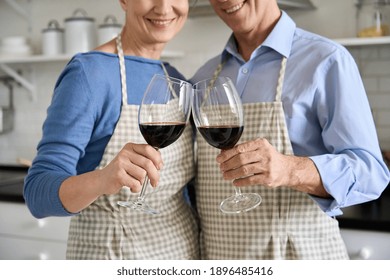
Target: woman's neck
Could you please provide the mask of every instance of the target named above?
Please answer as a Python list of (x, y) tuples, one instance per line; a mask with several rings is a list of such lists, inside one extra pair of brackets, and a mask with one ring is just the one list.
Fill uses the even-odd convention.
[(122, 43), (123, 51), (125, 55), (130, 55), (148, 58), (153, 59), (160, 59), (163, 50), (166, 44), (165, 43), (147, 44), (146, 44), (137, 38), (138, 37), (132, 36), (132, 32), (126, 32), (125, 28), (122, 33)]

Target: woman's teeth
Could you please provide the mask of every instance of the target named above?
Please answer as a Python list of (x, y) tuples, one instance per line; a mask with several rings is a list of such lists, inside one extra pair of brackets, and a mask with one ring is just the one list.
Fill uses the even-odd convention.
[(243, 2), (239, 4), (238, 4), (233, 7), (226, 10), (224, 11), (229, 14), (234, 12), (242, 8), (244, 4), (244, 2)]
[(169, 24), (171, 21), (172, 20), (151, 20), (152, 23), (156, 25), (164, 26)]

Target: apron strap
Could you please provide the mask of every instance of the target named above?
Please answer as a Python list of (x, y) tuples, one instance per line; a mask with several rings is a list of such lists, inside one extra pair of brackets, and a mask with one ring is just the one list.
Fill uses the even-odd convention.
[(121, 38), (121, 34), (119, 34), (116, 39), (116, 43), (119, 60), (120, 71), (121, 81), (122, 101), (122, 106), (126, 104), (128, 104), (127, 97), (127, 90), (126, 75), (126, 71), (124, 57), (123, 51)]
[(281, 100), (282, 93), (283, 89), (283, 85), (285, 76), (285, 72), (286, 68), (287, 58), (285, 57), (284, 56), (281, 62), (281, 66), (279, 74), (278, 83), (276, 90), (276, 94), (275, 99), (276, 102), (280, 102)]
[[(277, 86), (276, 91), (275, 101), (280, 102), (283, 89), (283, 86), (285, 75), (287, 60), (286, 56), (285, 58), (284, 56), (281, 62), (281, 66), (279, 74), (278, 82)], [(221, 72), (226, 61), (225, 59), (223, 62), (219, 63), (215, 71), (214, 71), (212, 79), (210, 84), (212, 85), (215, 81)]]
[[(127, 93), (127, 86), (126, 79), (127, 81), (126, 73), (126, 69), (123, 50), (121, 38), (121, 34), (118, 34), (116, 40), (117, 54), (118, 52), (120, 70), (121, 82), (122, 102), (122, 107), (124, 104), (128, 104)], [(161, 63), (160, 63), (165, 75), (169, 80), (169, 75), (167, 70), (162, 61)], [(170, 88), (173, 94), (176, 96), (176, 92), (172, 89), (172, 85), (169, 83)]]

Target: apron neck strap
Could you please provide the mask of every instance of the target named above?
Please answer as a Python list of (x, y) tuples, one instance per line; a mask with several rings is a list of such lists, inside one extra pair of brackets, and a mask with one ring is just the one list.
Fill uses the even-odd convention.
[[(124, 104), (128, 104), (127, 93), (127, 85), (126, 80), (127, 82), (126, 73), (126, 69), (124, 56), (122, 44), (121, 35), (119, 33), (116, 39), (116, 45), (119, 61), (120, 70), (121, 82), (122, 102), (122, 107)], [(167, 70), (163, 62), (160, 63), (166, 77), (170, 77)]]
[(121, 81), (122, 101), (122, 106), (126, 104), (128, 104), (127, 99), (127, 92), (126, 73), (126, 69), (125, 64), (123, 51), (121, 38), (121, 34), (119, 34), (116, 39), (116, 44), (119, 60), (120, 71)]
[(280, 102), (283, 90), (283, 85), (285, 76), (285, 72), (286, 68), (287, 58), (285, 57), (284, 56), (281, 62), (281, 65), (279, 75), (278, 82), (276, 90), (276, 94), (275, 99), (276, 102)]
[[(281, 63), (281, 64), (276, 92), (275, 101), (280, 102), (283, 89), (283, 86), (285, 75), (286, 66), (287, 62), (287, 58), (285, 57), (283, 57)], [(211, 85), (215, 81), (221, 72), (225, 63), (226, 63), (227, 58), (220, 63), (219, 64), (213, 74)]]

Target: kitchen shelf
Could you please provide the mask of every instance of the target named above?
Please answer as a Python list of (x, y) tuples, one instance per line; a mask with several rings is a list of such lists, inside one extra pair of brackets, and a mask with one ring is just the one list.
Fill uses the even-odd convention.
[[(27, 89), (29, 93), (32, 100), (36, 100), (36, 89), (35, 84), (25, 78), (19, 73), (9, 66), (11, 64), (29, 64), (34, 63), (57, 62), (65, 62), (71, 59), (72, 55), (66, 54), (60, 54), (62, 55), (50, 56), (42, 55), (20, 56), (0, 56), (0, 69), (8, 75), (15, 79), (18, 82), (25, 88)], [(167, 50), (162, 52), (162, 59), (175, 58), (182, 58), (185, 54), (181, 51), (177, 51)]]
[[(60, 55), (51, 56), (43, 55), (20, 56), (9, 56), (11, 55), (4, 56), (0, 55), (0, 64), (9, 64), (28, 63), (51, 62), (56, 62), (67, 61), (71, 59), (72, 55), (66, 54), (62, 54)], [(162, 56), (163, 59), (174, 58), (180, 58), (184, 57), (185, 53), (181, 51), (165, 50), (167, 51), (163, 51)]]
[[(54, 56), (36, 55), (32, 55), (28, 56), (24, 55), (21, 56), (3, 55), (0, 54), (0, 69), (8, 75), (15, 79), (18, 82), (25, 88), (27, 89), (32, 99), (32, 100), (36, 100), (36, 88), (33, 82), (30, 81), (24, 77), (18, 72), (8, 65), (12, 64), (29, 64), (34, 63), (57, 62), (65, 62), (71, 59), (72, 55), (66, 54), (58, 55)], [(26, 0), (27, 3), (21, 4), (16, 0), (2, 0), (6, 3), (16, 12), (20, 15), (27, 20), (29, 33), (31, 34), (32, 27), (32, 23), (31, 6), (33, 0)], [(180, 58), (185, 56), (184, 52), (167, 50), (163, 52), (161, 57), (162, 59), (175, 58)]]
[(390, 36), (386, 36), (382, 37), (362, 38), (345, 38), (335, 39), (333, 40), (345, 46), (353, 47), (374, 45), (385, 45), (389, 44), (390, 46)]
[(13, 55), (1, 56), (0, 54), (0, 64), (10, 64), (25, 63), (46, 62), (57, 62), (70, 60), (71, 56), (67, 55), (63, 55), (49, 56), (41, 55), (21, 56), (11, 56)]

